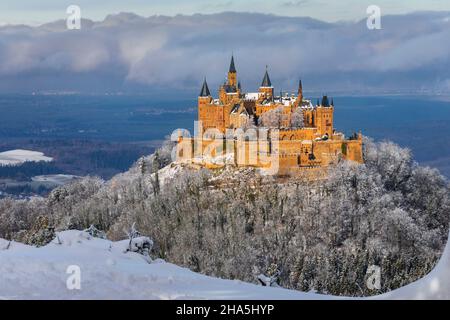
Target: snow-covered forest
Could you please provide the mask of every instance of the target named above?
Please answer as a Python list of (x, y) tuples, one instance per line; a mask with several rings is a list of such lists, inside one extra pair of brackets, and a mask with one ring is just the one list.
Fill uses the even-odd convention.
[[(150, 255), (207, 275), (256, 283), (261, 274), (271, 277), (276, 275), (277, 284), (285, 288), (337, 295), (364, 296), (386, 292), (417, 280), (429, 272), (436, 264), (446, 243), (450, 218), (450, 190), (448, 182), (438, 171), (416, 165), (409, 151), (389, 142), (375, 143), (365, 138), (364, 145), (365, 165), (357, 165), (344, 162), (330, 169), (328, 180), (312, 181), (302, 177), (286, 180), (260, 175), (252, 169), (238, 169), (230, 167), (216, 171), (196, 170), (186, 165), (170, 163), (170, 145), (167, 144), (153, 155), (138, 161), (134, 167), (108, 181), (92, 177), (83, 179), (55, 190), (45, 199), (38, 198), (27, 201), (5, 199), (0, 201), (0, 237), (42, 247), (55, 238), (55, 232), (72, 229), (83, 230), (94, 224), (112, 240), (122, 240), (125, 236), (123, 231), (135, 224), (141, 233), (151, 237), (155, 243)], [(372, 264), (382, 269), (382, 285), (380, 290), (367, 289), (367, 270)]]

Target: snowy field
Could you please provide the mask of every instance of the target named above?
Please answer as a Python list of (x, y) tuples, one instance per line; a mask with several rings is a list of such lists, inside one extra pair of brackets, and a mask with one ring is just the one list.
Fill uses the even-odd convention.
[(44, 153), (35, 151), (16, 149), (18, 150), (12, 150), (0, 153), (0, 165), (20, 165), (26, 162), (37, 162), (42, 161), (49, 162), (53, 161), (53, 158), (45, 156)]
[(49, 183), (56, 184), (54, 185), (61, 186), (81, 178), (79, 176), (69, 175), (60, 174), (56, 174), (54, 175), (46, 175), (36, 176), (32, 178), (32, 181), (36, 182)]
[[(337, 297), (327, 296), (275, 288), (264, 287), (236, 281), (218, 279), (201, 275), (161, 260), (149, 261), (142, 255), (125, 251), (128, 241), (113, 242), (91, 237), (88, 233), (79, 231), (66, 231), (58, 234), (57, 239), (45, 247), (37, 248), (0, 239), (0, 299), (178, 299), (303, 299), (336, 299)], [(410, 285), (386, 294), (371, 299), (450, 299), (450, 246), (448, 245), (444, 254), (437, 267), (426, 277)], [(79, 274), (80, 289), (73, 288), (75, 275)]]

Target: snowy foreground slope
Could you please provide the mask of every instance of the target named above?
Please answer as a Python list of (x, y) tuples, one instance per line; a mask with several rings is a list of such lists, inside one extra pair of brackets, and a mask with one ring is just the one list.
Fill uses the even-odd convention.
[[(223, 280), (200, 275), (183, 268), (157, 260), (150, 263), (142, 256), (136, 253), (124, 253), (128, 241), (116, 242), (93, 238), (89, 234), (79, 231), (67, 231), (59, 233), (58, 239), (44, 247), (36, 248), (0, 240), (0, 299), (273, 299), (307, 299), (307, 294), (282, 289), (262, 287), (237, 281)], [(70, 275), (65, 272), (70, 265), (79, 265), (81, 273), (81, 290), (67, 290), (66, 282)]]
[[(66, 231), (58, 234), (58, 238), (45, 247), (37, 248), (0, 239), (0, 299), (332, 299), (336, 297), (297, 292), (283, 289), (263, 287), (236, 281), (225, 280), (204, 276), (174, 265), (158, 260), (149, 263), (144, 257), (136, 253), (124, 253), (128, 241), (115, 242), (91, 237), (88, 233), (79, 231)], [(448, 245), (445, 253), (436, 269), (424, 279), (405, 287), (375, 298), (392, 299), (414, 298), (419, 299), (435, 298), (450, 299), (450, 245)], [(66, 283), (71, 274), (67, 273), (68, 267), (74, 265), (80, 268), (81, 290), (68, 290)]]

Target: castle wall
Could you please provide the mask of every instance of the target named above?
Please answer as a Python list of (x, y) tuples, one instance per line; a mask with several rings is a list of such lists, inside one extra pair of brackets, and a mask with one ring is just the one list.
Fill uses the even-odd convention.
[(346, 149), (344, 157), (344, 159), (349, 160), (360, 163), (364, 163), (362, 148), (362, 139), (361, 137), (357, 140), (350, 140), (346, 141)]
[(279, 134), (280, 140), (286, 141), (287, 140), (314, 140), (317, 136), (317, 129), (315, 128), (301, 128), (299, 129), (285, 130), (281, 130)]
[(330, 140), (323, 141), (301, 140), (253, 141), (246, 141), (245, 139), (225, 140), (180, 138), (177, 148), (177, 161), (184, 161), (193, 162), (200, 161), (206, 168), (216, 168), (225, 165), (225, 160), (213, 160), (212, 158), (223, 156), (222, 158), (233, 159), (226, 164), (233, 164), (242, 167), (248, 167), (269, 168), (276, 169), (276, 173), (280, 175), (286, 175), (290, 173), (296, 172), (301, 169), (305, 169), (321, 167), (327, 167), (332, 164), (335, 164), (342, 160), (349, 160), (363, 164), (362, 145), (362, 137), (356, 140)]

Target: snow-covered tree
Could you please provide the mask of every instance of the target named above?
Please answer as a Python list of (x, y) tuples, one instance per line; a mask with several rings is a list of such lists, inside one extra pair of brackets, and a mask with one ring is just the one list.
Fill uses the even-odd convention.
[(290, 124), (291, 127), (294, 128), (303, 128), (304, 126), (304, 117), (303, 110), (299, 107), (298, 107), (291, 113)]
[(285, 116), (283, 111), (284, 107), (281, 106), (274, 109), (264, 113), (260, 116), (259, 120), (259, 124), (264, 127), (269, 128), (281, 128), (285, 119)]

